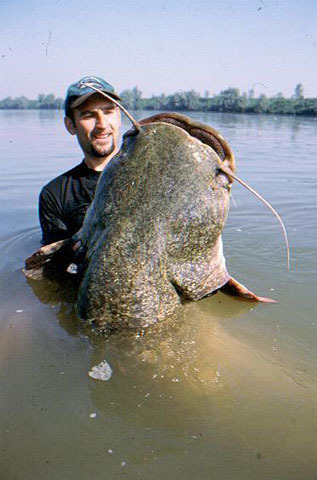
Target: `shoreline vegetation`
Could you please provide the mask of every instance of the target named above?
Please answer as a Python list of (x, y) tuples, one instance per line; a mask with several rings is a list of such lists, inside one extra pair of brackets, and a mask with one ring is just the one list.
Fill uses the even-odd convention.
[[(272, 97), (268, 97), (263, 94), (256, 97), (253, 88), (249, 92), (240, 94), (239, 88), (228, 88), (222, 91), (218, 94), (212, 95), (206, 90), (203, 96), (194, 90), (186, 91), (179, 91), (170, 95), (153, 95), (149, 98), (143, 98), (140, 90), (136, 87), (130, 90), (125, 90), (120, 93), (123, 105), (130, 110), (153, 110), (176, 111), (220, 112), (237, 113), (257, 113), (272, 114), (317, 116), (317, 98), (305, 98), (302, 84), (298, 83), (295, 88), (294, 93), (291, 98), (285, 98), (281, 92)], [(40, 94), (36, 100), (31, 100), (24, 96), (14, 98), (8, 97), (0, 101), (0, 110), (27, 110), (44, 109), (59, 110), (63, 108), (64, 99), (55, 97), (53, 94)]]

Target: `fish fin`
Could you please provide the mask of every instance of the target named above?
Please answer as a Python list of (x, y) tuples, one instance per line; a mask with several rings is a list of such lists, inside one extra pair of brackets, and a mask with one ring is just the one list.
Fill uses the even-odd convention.
[(25, 260), (25, 265), (23, 271), (26, 277), (36, 280), (40, 280), (46, 277), (50, 277), (64, 270), (70, 262), (71, 254), (71, 246), (73, 243), (71, 239), (66, 239), (42, 247)]
[(23, 268), (22, 270), (25, 276), (34, 280), (42, 280), (45, 278), (44, 275), (44, 271), (43, 267), (39, 267), (35, 268), (27, 268), (29, 269)]
[(218, 290), (228, 295), (235, 296), (242, 298), (249, 301), (267, 303), (277, 303), (277, 301), (271, 298), (261, 297), (256, 295), (232, 277)]

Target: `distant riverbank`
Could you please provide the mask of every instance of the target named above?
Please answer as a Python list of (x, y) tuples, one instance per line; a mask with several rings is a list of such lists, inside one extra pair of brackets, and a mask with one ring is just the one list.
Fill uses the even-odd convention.
[[(124, 90), (120, 95), (124, 106), (129, 109), (134, 110), (150, 110), (183, 111), (212, 112), (278, 114), (288, 115), (317, 116), (317, 98), (305, 98), (302, 84), (297, 84), (294, 90), (294, 95), (290, 98), (285, 98), (281, 92), (272, 97), (268, 97), (263, 94), (257, 97), (255, 97), (253, 88), (247, 93), (240, 94), (238, 88), (229, 88), (211, 96), (207, 90), (203, 97), (197, 92), (193, 90), (187, 91), (179, 91), (170, 95), (161, 94), (147, 98), (142, 98), (142, 92), (136, 87), (130, 90)], [(23, 96), (15, 98), (8, 97), (0, 101), (0, 109), (21, 110), (46, 109), (62, 109), (64, 100), (53, 95), (55, 94), (40, 94), (37, 99), (33, 100)]]

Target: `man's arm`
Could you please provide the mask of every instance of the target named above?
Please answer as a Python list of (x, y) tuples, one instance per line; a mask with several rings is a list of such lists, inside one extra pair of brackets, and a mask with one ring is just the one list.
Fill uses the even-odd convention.
[(39, 201), (39, 215), (40, 223), (42, 231), (42, 243), (45, 245), (61, 240), (65, 239), (69, 237), (69, 233), (65, 224), (62, 219), (62, 208), (60, 203), (58, 199), (44, 186), (40, 194)]

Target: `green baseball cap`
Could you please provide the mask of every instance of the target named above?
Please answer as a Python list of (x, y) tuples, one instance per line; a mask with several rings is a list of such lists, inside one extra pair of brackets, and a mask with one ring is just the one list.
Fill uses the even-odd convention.
[(100, 77), (92, 76), (87, 76), (74, 83), (70, 85), (67, 91), (64, 105), (66, 114), (69, 109), (72, 109), (77, 107), (89, 98), (92, 95), (97, 93), (93, 88), (90, 88), (87, 84), (104, 92), (115, 99), (121, 101), (121, 99), (115, 91), (113, 86)]

